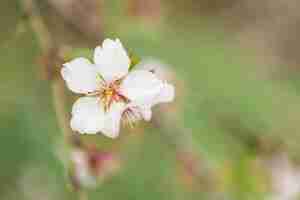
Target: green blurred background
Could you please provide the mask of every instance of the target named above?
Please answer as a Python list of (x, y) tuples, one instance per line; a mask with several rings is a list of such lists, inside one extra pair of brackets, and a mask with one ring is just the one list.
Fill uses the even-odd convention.
[[(157, 107), (151, 123), (141, 123), (134, 129), (125, 128), (119, 139), (111, 140), (101, 135), (80, 137), (84, 142), (93, 144), (103, 151), (113, 151), (120, 156), (121, 162), (119, 171), (108, 177), (95, 188), (86, 188), (87, 199), (157, 200), (164, 199), (190, 199), (251, 200), (255, 199), (288, 200), (298, 199), (300, 188), (300, 146), (298, 142), (300, 138), (300, 84), (299, 63), (300, 3), (295, 0), (287, 1), (253, 0), (50, 0), (2, 0), (0, 4), (0, 62), (1, 66), (0, 129), (0, 200), (65, 199), (83, 199), (71, 186), (67, 170), (69, 157), (64, 138), (56, 118), (53, 100), (52, 79), (60, 68), (60, 64), (44, 68), (54, 60), (49, 59), (47, 41), (50, 37), (50, 45), (63, 50), (62, 60), (66, 61), (76, 56), (92, 56), (86, 49), (100, 45), (103, 38), (119, 38), (130, 51), (142, 58), (151, 57), (152, 62), (167, 71), (167, 77), (176, 87), (176, 102)], [(68, 114), (76, 97), (66, 89)]]

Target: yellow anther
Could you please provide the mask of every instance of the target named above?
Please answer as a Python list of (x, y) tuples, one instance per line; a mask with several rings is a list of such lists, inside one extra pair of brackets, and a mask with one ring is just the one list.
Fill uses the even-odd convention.
[(104, 91), (104, 96), (109, 97), (113, 95), (114, 91), (111, 89), (107, 89), (105, 90)]

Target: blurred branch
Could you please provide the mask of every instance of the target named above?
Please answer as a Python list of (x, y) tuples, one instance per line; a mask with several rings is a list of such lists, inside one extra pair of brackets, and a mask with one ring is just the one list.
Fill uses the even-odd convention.
[(102, 40), (103, 26), (102, 21), (100, 17), (102, 5), (102, 1), (96, 0), (48, 0), (49, 4), (61, 15), (64, 20), (83, 34), (96, 42), (100, 42)]
[(102, 8), (101, 1), (97, 0), (45, 0), (41, 1), (37, 0), (23, 0), (26, 4), (30, 4), (34, 6), (35, 15), (38, 15), (40, 20), (44, 25), (47, 29), (48, 35), (51, 34), (51, 40), (60, 46), (71, 47), (94, 47), (96, 44), (101, 42), (103, 37), (103, 25), (101, 8)]
[(60, 125), (62, 131), (67, 139), (71, 139), (71, 144), (72, 143), (76, 142), (72, 140), (72, 138), (77, 138), (76, 134), (71, 131), (69, 124), (69, 119), (68, 115), (66, 111), (65, 104), (67, 98), (65, 94), (65, 91), (63, 81), (60, 79), (56, 79), (58, 80), (52, 81), (52, 85), (53, 101), (57, 117), (59, 125)]
[(52, 85), (53, 101), (59, 125), (66, 139), (70, 140), (69, 139), (73, 134), (68, 124), (68, 115), (65, 109), (65, 105), (66, 99), (63, 82), (60, 78), (56, 77), (59, 68), (55, 67), (60, 66), (63, 61), (59, 54), (59, 46), (53, 40), (51, 35), (48, 30), (47, 26), (45, 25), (40, 17), (40, 13), (39, 13), (33, 0), (24, 0), (24, 6), (25, 10), (28, 16), (32, 27), (35, 32), (43, 52), (42, 62), (47, 78), (52, 81)]
[(173, 117), (167, 114), (169, 112), (159, 112), (159, 117), (153, 118), (153, 124), (157, 129), (161, 130), (162, 136), (165, 142), (170, 145), (173, 149), (175, 149), (178, 161), (180, 162), (190, 176), (192, 176), (196, 183), (200, 185), (202, 189), (205, 189), (205, 191), (211, 191), (214, 187), (211, 186), (215, 184), (216, 178), (215, 180), (214, 174), (210, 167), (205, 164), (205, 161), (199, 159), (202, 158), (196, 153), (193, 147), (194, 146), (192, 137), (184, 128), (179, 125)]
[[(60, 55), (66, 43), (64, 42), (60, 42), (52, 31), (52, 27), (47, 24), (43, 15), (47, 14), (42, 11), (38, 5), (36, 0), (24, 0), (23, 3), (24, 10), (27, 15), (40, 44), (43, 56), (42, 57), (41, 63), (45, 70), (47, 79), (51, 81), (53, 103), (59, 125), (67, 144), (74, 146), (80, 145), (80, 136), (72, 131), (69, 125), (69, 116), (67, 111), (66, 113), (66, 108), (67, 98), (63, 81), (60, 76), (59, 71), (64, 61)], [(63, 17), (62, 21), (67, 21), (74, 25), (93, 40), (100, 40), (103, 34), (99, 34), (97, 37), (93, 37), (98, 33), (102, 33), (101, 29), (97, 26), (98, 21), (95, 16), (91, 17), (95, 20), (91, 22), (87, 20), (91, 18), (85, 15), (89, 14), (88, 12), (84, 14), (85, 10), (84, 5), (89, 5), (90, 7), (85, 9), (91, 9), (98, 6), (90, 4), (92, 1), (80, 1), (80, 3), (76, 0), (61, 1), (55, 0), (48, 0), (52, 4)], [(78, 198), (81, 200), (87, 200), (87, 195), (85, 191), (79, 189), (78, 194)], [(73, 15), (73, 9), (77, 12), (81, 13), (79, 16)], [(75, 3), (81, 6), (74, 7)], [(71, 8), (67, 7), (71, 5)]]
[(24, 10), (27, 16), (28, 17), (32, 27), (35, 32), (38, 39), (43, 50), (45, 50), (49, 48), (50, 45), (51, 47), (51, 37), (47, 28), (44, 24), (40, 17), (40, 15), (33, 0), (24, 0), (23, 3)]

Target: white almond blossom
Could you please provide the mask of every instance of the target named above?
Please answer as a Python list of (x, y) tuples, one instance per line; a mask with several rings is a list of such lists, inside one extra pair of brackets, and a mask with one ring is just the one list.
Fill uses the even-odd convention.
[(72, 111), (71, 128), (75, 131), (82, 133), (96, 134), (100, 132), (109, 137), (114, 138), (119, 135), (121, 120), (131, 124), (142, 119), (149, 121), (152, 114), (151, 107), (159, 103), (169, 102), (174, 99), (174, 87), (158, 78), (154, 73), (146, 70), (138, 69), (129, 71), (131, 61), (119, 39), (114, 40), (106, 39), (103, 44), (95, 49), (94, 56), (94, 64), (85, 58), (77, 58), (63, 65), (61, 72), (62, 76), (70, 90), (76, 93), (86, 95), (77, 100), (73, 106)]

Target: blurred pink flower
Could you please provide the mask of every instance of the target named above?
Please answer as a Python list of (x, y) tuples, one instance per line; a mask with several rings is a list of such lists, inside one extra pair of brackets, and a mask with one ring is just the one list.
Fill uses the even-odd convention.
[(281, 153), (274, 158), (270, 164), (270, 169), (272, 181), (274, 192), (272, 200), (295, 200), (299, 199), (300, 191), (300, 170), (299, 166), (297, 166), (289, 159), (287, 154), (285, 153)]
[(93, 147), (88, 149), (82, 149), (78, 148), (73, 151), (71, 159), (74, 167), (73, 175), (72, 176), (73, 180), (73, 184), (78, 187), (94, 187), (118, 171), (120, 167), (120, 161), (119, 157), (115, 154), (111, 152), (106, 152), (100, 151)]

